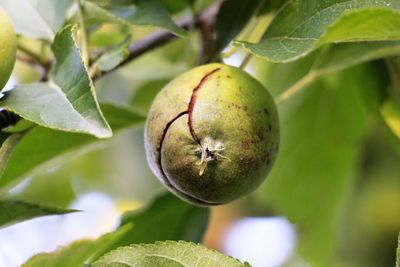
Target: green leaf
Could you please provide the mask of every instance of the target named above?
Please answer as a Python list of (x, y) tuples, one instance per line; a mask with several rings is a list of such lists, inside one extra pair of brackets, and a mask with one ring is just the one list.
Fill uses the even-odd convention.
[(66, 214), (67, 213), (76, 212), (76, 210), (58, 209), (58, 208), (40, 205), (26, 202), (12, 200), (0, 199), (0, 228), (23, 221), (42, 216)]
[[(33, 1), (29, 0), (0, 0), (0, 6), (3, 7), (11, 18), (14, 26), (17, 33), (28, 37), (35, 38), (52, 39), (54, 35), (63, 25), (67, 11), (72, 4), (72, 0), (37, 0)], [(20, 14), (23, 10), (23, 15)]]
[[(151, 243), (156, 241), (173, 240), (181, 240), (197, 242), (201, 241), (207, 225), (209, 216), (209, 209), (190, 205), (169, 193), (166, 193), (155, 200), (149, 207), (142, 211), (129, 212), (123, 215), (121, 226), (132, 223), (136, 226), (128, 234), (123, 237), (117, 245), (124, 246), (134, 243)], [(159, 221), (163, 221), (161, 226)]]
[(71, 26), (67, 26), (56, 35), (52, 48), (57, 61), (51, 73), (51, 81), (47, 83), (41, 83), (25, 85), (20, 85), (12, 90), (7, 92), (4, 98), (0, 101), (0, 105), (28, 120), (36, 123), (42, 126), (58, 130), (86, 133), (100, 138), (109, 137), (113, 134), (103, 116), (96, 99), (93, 85), (84, 65), (74, 37), (74, 28)]
[[(332, 261), (335, 243), (335, 233), (337, 218), (344, 202), (348, 188), (354, 178), (353, 172), (356, 166), (358, 155), (358, 146), (367, 128), (367, 110), (360, 98), (360, 92), (380, 85), (376, 73), (376, 69), (368, 65), (363, 65), (335, 74), (324, 77), (292, 98), (281, 104), (279, 110), (282, 128), (282, 138), (280, 152), (276, 163), (266, 182), (255, 195), (261, 203), (268, 203), (278, 210), (281, 214), (288, 217), (299, 229), (299, 251), (302, 257), (312, 266), (328, 266)], [(282, 79), (296, 75), (298, 68), (294, 63), (282, 65), (289, 67), (293, 64), (293, 70), (279, 71), (283, 77), (276, 77), (272, 71), (268, 77), (270, 80)]]
[(139, 0), (137, 5), (123, 5), (119, 6), (115, 5), (111, 5), (104, 7), (88, 1), (83, 2), (83, 9), (85, 16), (90, 22), (97, 23), (107, 22), (120, 23), (128, 25), (139, 25), (160, 27), (169, 31), (178, 36), (184, 37), (188, 34), (186, 31), (176, 25), (163, 7), (153, 0)]
[(235, 259), (222, 254), (214, 250), (210, 250), (199, 244), (190, 243), (182, 241), (177, 242), (171, 241), (164, 242), (157, 242), (154, 244), (150, 244), (132, 245), (128, 247), (123, 247), (109, 253), (104, 256), (98, 261), (93, 264), (93, 267), (120, 266), (172, 266), (176, 267), (181, 266), (189, 266), (193, 267), (198, 266), (206, 266), (221, 267), (228, 266), (233, 267), (238, 266), (251, 266), (247, 263), (242, 263)]
[(223, 2), (218, 12), (216, 19), (215, 32), (216, 30), (215, 52), (217, 53), (223, 50), (230, 42), (234, 38), (241, 32), (248, 22), (260, 4), (259, 0), (232, 0)]
[(125, 234), (127, 230), (131, 228), (131, 225), (126, 227), (122, 228), (117, 231), (112, 233), (106, 234), (102, 236), (96, 240), (82, 240), (74, 242), (68, 246), (62, 247), (54, 252), (48, 253), (42, 253), (34, 256), (21, 266), (24, 267), (81, 267), (100, 251), (107, 251), (107, 249), (114, 241), (119, 239), (123, 235)]
[(129, 53), (129, 49), (128, 48), (131, 41), (131, 37), (130, 36), (123, 41), (123, 42), (116, 46), (112, 48), (105, 53), (96, 61), (96, 65), (99, 70), (104, 71), (109, 71), (113, 69), (117, 66), (128, 57)]
[[(0, 188), (11, 183), (35, 174), (47, 169), (53, 166), (64, 163), (68, 160), (76, 156), (80, 153), (84, 153), (91, 149), (103, 144), (103, 141), (87, 135), (70, 133), (57, 131), (40, 127), (35, 127), (24, 136), (14, 148), (9, 158), (7, 166), (3, 174), (0, 178)], [(145, 118), (143, 115), (129, 108), (118, 107), (112, 105), (106, 104), (102, 106), (105, 116), (109, 122), (114, 131), (118, 131), (138, 124), (144, 122)]]
[(256, 44), (245, 42), (237, 42), (237, 43), (256, 55), (264, 57), (273, 62), (286, 62), (291, 61), (306, 55), (323, 44), (332, 43), (389, 40), (400, 40), (400, 31), (398, 30), (400, 26), (400, 3), (396, 0), (379, 0), (375, 1), (363, 0), (354, 0), (342, 1), (332, 0), (324, 1), (302, 0), (294, 0), (288, 2), (278, 13), (260, 42)]

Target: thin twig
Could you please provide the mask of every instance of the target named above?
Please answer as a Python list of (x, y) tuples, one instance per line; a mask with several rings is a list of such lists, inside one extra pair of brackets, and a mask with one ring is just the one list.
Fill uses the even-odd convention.
[(44, 60), (36, 53), (28, 48), (24, 46), (19, 42), (18, 43), (17, 49), (19, 50), (34, 60), (39, 64), (44, 67), (47, 67), (49, 64), (50, 63)]
[[(218, 1), (213, 5), (209, 8), (208, 13), (201, 14), (197, 17), (197, 21), (196, 25), (199, 29), (201, 35), (202, 47), (201, 53), (197, 60), (199, 65), (211, 62), (215, 56), (215, 27), (216, 15), (219, 9), (222, 2)], [(210, 16), (210, 14), (211, 13), (214, 15)]]
[(47, 77), (49, 72), (51, 68), (52, 63), (50, 61), (46, 61), (44, 60), (38, 55), (29, 49), (25, 47), (24, 47), (20, 44), (18, 44), (18, 49), (22, 52), (28, 56), (29, 57), (25, 57), (17, 55), (17, 60), (18, 60), (32, 66), (37, 68), (40, 73), (40, 81), (46, 81), (48, 77)]
[(252, 58), (253, 54), (249, 52), (247, 52), (244, 58), (239, 67), (240, 68), (244, 70), (245, 69)]
[(18, 55), (16, 57), (17, 60), (22, 62), (28, 65), (35, 66), (39, 64), (33, 59), (29, 57), (26, 57)]
[[(149, 51), (159, 47), (177, 38), (174, 34), (164, 30), (161, 30), (144, 38), (133, 43), (128, 47), (129, 54), (127, 58), (123, 61), (115, 68), (111, 70), (107, 71), (99, 71), (92, 77), (93, 81), (97, 80), (101, 77), (115, 70), (120, 67), (125, 65), (129, 63), (133, 60), (144, 54)], [(203, 25), (204, 21), (214, 17), (219, 9), (213, 5), (204, 11), (195, 19), (194, 26), (198, 28)], [(193, 25), (193, 22), (189, 19), (177, 24), (183, 29), (187, 29)]]

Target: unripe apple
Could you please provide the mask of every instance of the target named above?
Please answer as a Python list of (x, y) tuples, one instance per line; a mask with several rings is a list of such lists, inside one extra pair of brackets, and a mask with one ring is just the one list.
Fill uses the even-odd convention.
[(2, 8), (0, 6), (0, 91), (4, 87), (8, 80), (12, 72), (15, 63), (17, 46), (16, 35), (12, 24), (10, 20)]
[(279, 125), (278, 116), (275, 104), (269, 92), (256, 80), (241, 69), (217, 63), (197, 67), (186, 72), (174, 79), (162, 89), (156, 97), (150, 109), (145, 128), (145, 145), (147, 158), (152, 170), (171, 192), (193, 204), (206, 206), (223, 204), (243, 196), (255, 190), (265, 179), (272, 166), (277, 154), (279, 143)]

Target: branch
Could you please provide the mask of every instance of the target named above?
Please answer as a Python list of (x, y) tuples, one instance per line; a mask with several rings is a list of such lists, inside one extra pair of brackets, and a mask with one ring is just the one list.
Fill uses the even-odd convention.
[[(156, 48), (160, 47), (169, 42), (176, 39), (178, 37), (173, 34), (165, 30), (161, 30), (142, 39), (134, 42), (128, 48), (129, 53), (128, 57), (117, 66), (113, 69), (108, 71), (98, 71), (92, 78), (94, 82), (103, 76), (114, 71), (118, 68), (123, 66), (129, 63), (143, 54)], [(190, 20), (186, 20), (177, 24), (182, 28), (188, 30), (192, 26), (199, 28), (203, 27), (203, 25), (209, 25), (210, 21), (215, 17), (218, 11), (220, 2), (218, 1), (217, 3), (212, 5), (197, 16), (194, 22)]]

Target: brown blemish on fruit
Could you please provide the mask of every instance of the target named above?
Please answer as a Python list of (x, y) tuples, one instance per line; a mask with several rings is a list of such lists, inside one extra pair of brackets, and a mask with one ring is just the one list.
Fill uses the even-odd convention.
[(269, 115), (269, 110), (266, 108), (264, 108), (264, 112), (268, 117)]

